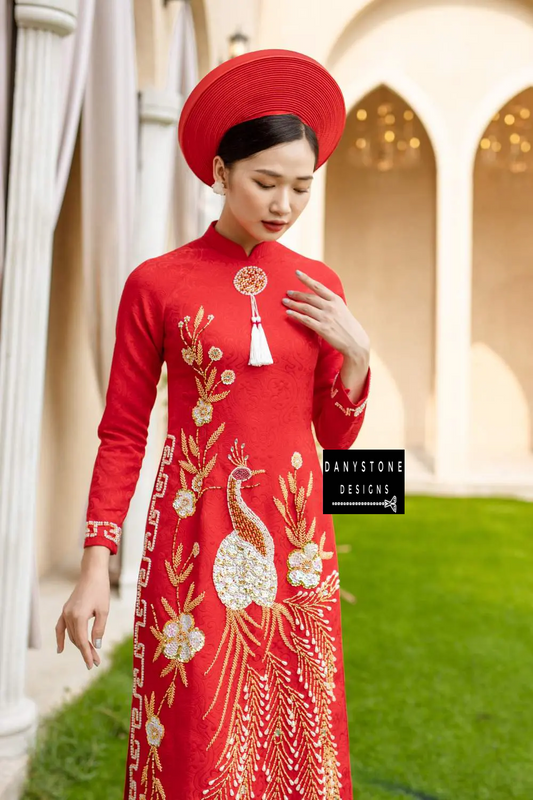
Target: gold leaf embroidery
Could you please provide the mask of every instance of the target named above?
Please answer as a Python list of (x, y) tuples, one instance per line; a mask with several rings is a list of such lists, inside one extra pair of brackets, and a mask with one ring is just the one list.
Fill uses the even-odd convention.
[(202, 399), (207, 401), (207, 395), (203, 385), (201, 381), (198, 377), (199, 376), (194, 376), (195, 381), (198, 391), (199, 397)]
[(225, 399), (228, 395), (230, 391), (231, 390), (227, 390), (223, 392), (216, 394), (211, 394), (209, 397), (209, 401), (212, 402), (217, 402), (220, 400)]
[(214, 381), (216, 377), (217, 372), (217, 368), (213, 367), (209, 374), (209, 376), (206, 383), (205, 389), (207, 393), (209, 393), (214, 383)]
[(203, 318), (204, 312), (204, 307), (200, 306), (197, 312), (194, 323), (194, 329), (197, 329)]
[(182, 466), (183, 469), (192, 474), (196, 474), (197, 471), (195, 467), (191, 464), (180, 460), (178, 463)]
[(193, 456), (198, 457), (199, 453), (198, 447), (195, 441), (191, 435), (189, 435), (189, 445), (191, 452)]
[(207, 451), (210, 447), (214, 445), (220, 436), (223, 431), (225, 427), (224, 421), (211, 435), (208, 440), (206, 444), (205, 450)]

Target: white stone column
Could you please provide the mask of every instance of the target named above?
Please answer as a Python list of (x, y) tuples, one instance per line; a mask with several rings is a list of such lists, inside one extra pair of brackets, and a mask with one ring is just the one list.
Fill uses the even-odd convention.
[[(134, 254), (135, 265), (167, 252), (167, 236), (171, 203), (177, 135), (177, 125), (182, 99), (177, 93), (147, 88), (139, 96), (140, 141), (139, 150), (139, 165)], [(120, 596), (134, 605), (138, 575), (142, 554), (146, 517), (166, 431), (162, 430), (161, 391), (151, 414), (146, 450), (137, 485), (123, 528), (120, 583)]]
[(466, 480), (468, 469), (468, 456), (471, 326), (472, 236), (473, 199), (471, 170), (465, 158), (450, 153), (438, 173), (437, 202), (436, 344), (436, 404), (434, 473), (439, 482), (461, 484)]
[(36, 720), (36, 706), (25, 695), (25, 670), (29, 620), (38, 470), (46, 351), (53, 234), (54, 187), (58, 147), (61, 38), (73, 32), (76, 26), (77, 0), (15, 0), (15, 19), (18, 27), (13, 118), (7, 213), (5, 269), (2, 296), (0, 344), (0, 757), (16, 757), (25, 752), (34, 735)]

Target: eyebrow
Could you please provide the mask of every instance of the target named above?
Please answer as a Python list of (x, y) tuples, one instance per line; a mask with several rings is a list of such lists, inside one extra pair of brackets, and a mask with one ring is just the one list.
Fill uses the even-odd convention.
[[(256, 169), (253, 171), (262, 173), (269, 176), (278, 178), (283, 176), (282, 175), (274, 171), (266, 169)], [(314, 176), (311, 175), (307, 176), (301, 176), (296, 178), (296, 180), (312, 180)]]

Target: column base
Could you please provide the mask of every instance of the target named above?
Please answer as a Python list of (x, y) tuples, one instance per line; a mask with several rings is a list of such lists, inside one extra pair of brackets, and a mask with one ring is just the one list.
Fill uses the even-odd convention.
[(28, 760), (28, 756), (22, 756), (16, 759), (0, 759), (0, 800), (19, 800), (22, 794), (22, 790), (26, 781)]
[(30, 698), (22, 698), (17, 704), (0, 710), (0, 759), (6, 759), (17, 758), (24, 755), (33, 744), (35, 740), (38, 720), (38, 713), (36, 704)]

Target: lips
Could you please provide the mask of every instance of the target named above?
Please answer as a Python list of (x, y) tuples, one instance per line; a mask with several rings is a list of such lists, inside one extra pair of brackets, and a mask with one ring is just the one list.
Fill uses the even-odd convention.
[(287, 223), (274, 222), (266, 221), (262, 221), (262, 224), (268, 228), (276, 230), (281, 230)]

